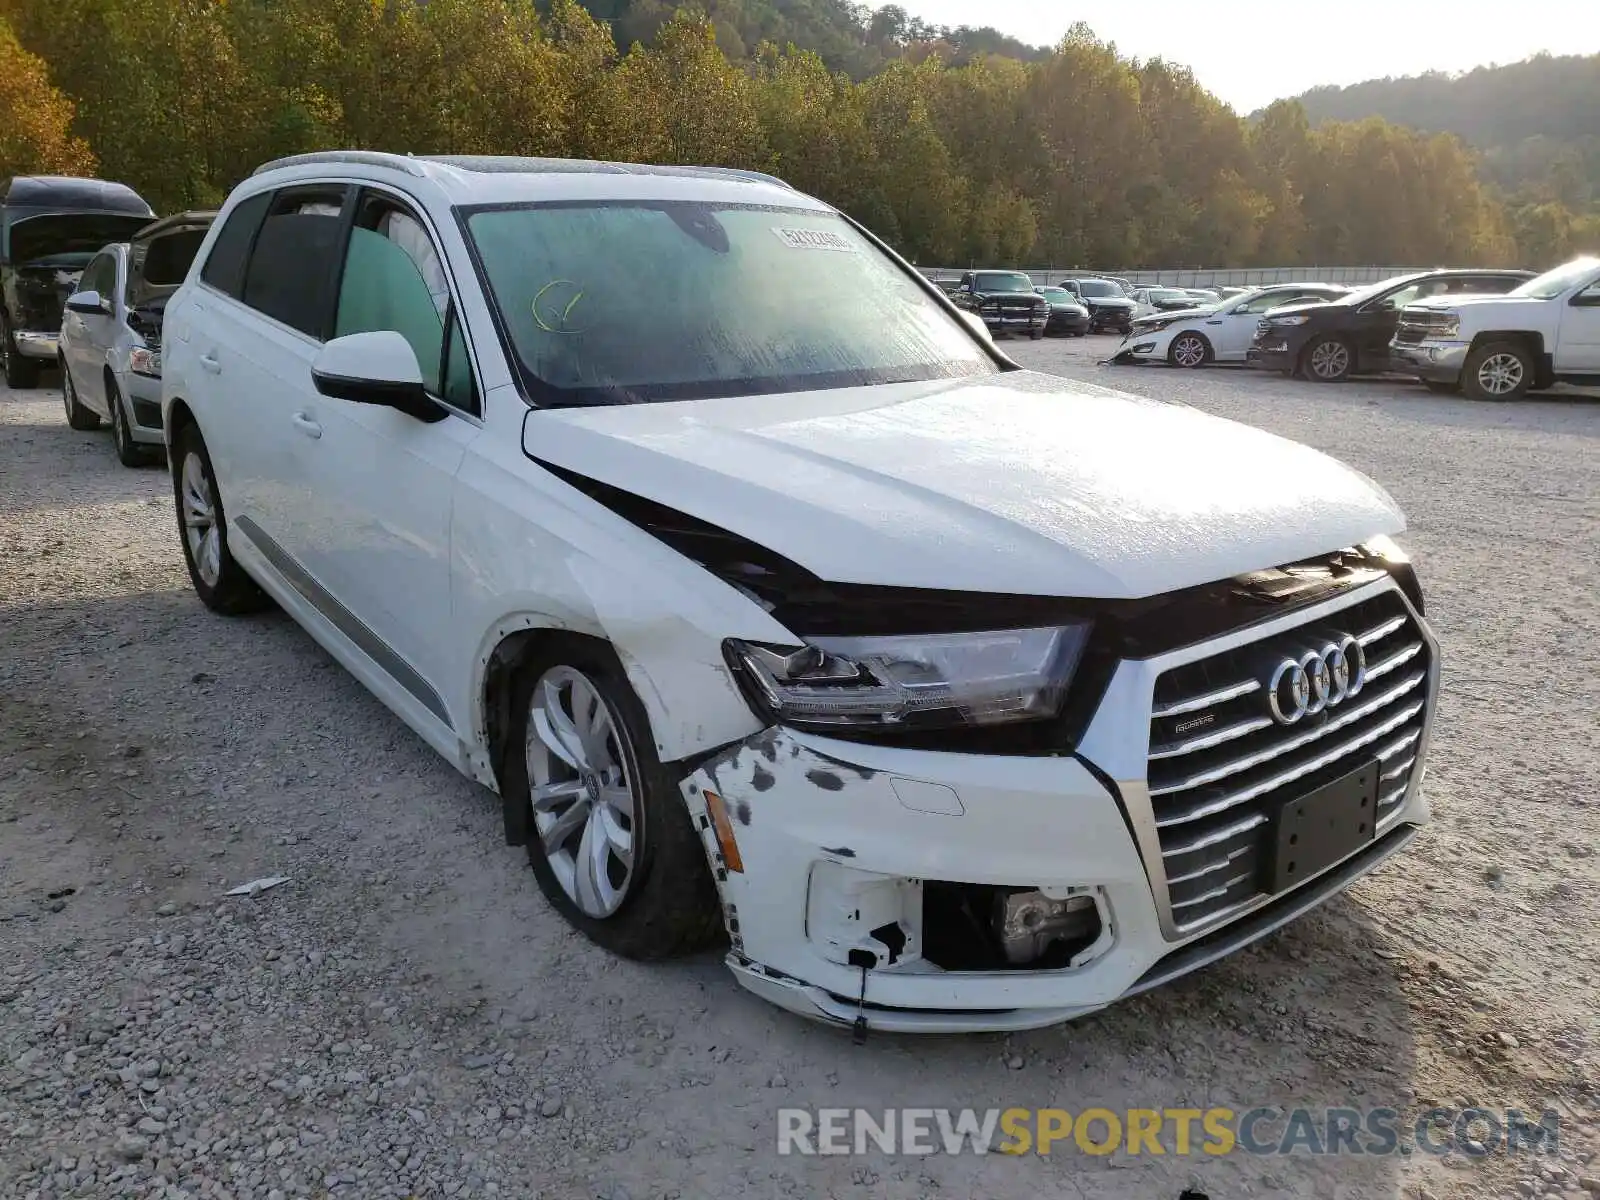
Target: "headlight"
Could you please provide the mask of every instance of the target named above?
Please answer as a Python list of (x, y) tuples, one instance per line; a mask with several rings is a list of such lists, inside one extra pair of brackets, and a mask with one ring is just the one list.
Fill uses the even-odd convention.
[(800, 648), (776, 647), (731, 640), (726, 643), (728, 657), (748, 685), (746, 690), (759, 714), (776, 723), (821, 729), (856, 728), (900, 729), (935, 726), (987, 725), (1049, 718), (1058, 713), (1088, 637), (1089, 624), (989, 632), (871, 637), (816, 637)]
[(1426, 328), (1426, 336), (1430, 338), (1453, 339), (1459, 335), (1460, 327), (1460, 316), (1456, 314), (1445, 316), (1435, 316), (1432, 321)]
[(1425, 614), (1425, 606), (1419, 579), (1407, 553), (1389, 536), (1381, 535), (1362, 544), (1359, 548), (1361, 552), (1388, 572), (1408, 598), (1419, 615)]
[(161, 356), (159, 350), (154, 350), (144, 347), (138, 347), (130, 350), (129, 361), (130, 370), (138, 374), (159, 378), (161, 373)]
[(1141, 318), (1134, 322), (1138, 332), (1145, 333), (1160, 332), (1176, 322), (1174, 318)]
[(1275, 327), (1285, 327), (1302, 325), (1309, 320), (1309, 316), (1304, 314), (1279, 317), (1266, 317), (1266, 324)]

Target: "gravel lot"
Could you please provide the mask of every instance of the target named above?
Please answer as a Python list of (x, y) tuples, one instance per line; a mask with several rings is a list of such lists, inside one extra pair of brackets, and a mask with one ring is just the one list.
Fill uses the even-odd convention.
[[(568, 930), (541, 900), (521, 852), (502, 845), (495, 800), (452, 772), (281, 614), (227, 621), (203, 610), (183, 576), (165, 473), (117, 467), (106, 435), (70, 432), (56, 389), (0, 395), (0, 1195), (15, 1196), (685, 1197), (1175, 1197), (1191, 1183), (1216, 1200), (1248, 1196), (1580, 1197), (1600, 1185), (1600, 888), (1596, 713), (1600, 708), (1600, 399), (1565, 394), (1510, 406), (1477, 405), (1390, 381), (1323, 387), (1229, 370), (1099, 367), (1109, 338), (1009, 344), (1016, 358), (1041, 369), (1201, 407), (1306, 441), (1359, 466), (1403, 504), (1447, 667), (1428, 789), (1437, 820), (1413, 850), (1318, 913), (1204, 973), (1074, 1025), (1020, 1036), (924, 1040), (874, 1036), (865, 1046), (767, 1007), (738, 988), (714, 957), (653, 969), (613, 960)], [(1556, 1106), (1564, 1115), (1560, 1157), (1092, 1157), (778, 1158), (775, 1109), (783, 1105), (1148, 1107), (1429, 1105)], [(251, 899), (221, 897), (227, 886), (280, 873), (290, 882)]]

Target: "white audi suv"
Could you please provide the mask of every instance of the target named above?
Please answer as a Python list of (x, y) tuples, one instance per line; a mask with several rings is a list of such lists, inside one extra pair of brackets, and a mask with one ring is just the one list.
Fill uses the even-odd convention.
[(789, 1009), (860, 1030), (990, 1030), (1044, 1025), (1100, 1008), (1227, 954), (1334, 895), (1403, 846), (1428, 817), (1420, 786), (1440, 667), (1414, 572), (1393, 541), (1403, 515), (1374, 482), (1313, 450), (1197, 411), (1021, 370), (939, 291), (855, 222), (771, 177), (724, 169), (330, 152), (269, 163), (232, 193), (165, 316), (163, 407), (182, 546), (196, 592), (212, 610), (241, 614), (272, 598), (456, 768), (501, 796), (507, 841), (525, 845), (541, 889), (568, 921), (614, 953), (651, 959), (720, 943), (739, 982)]

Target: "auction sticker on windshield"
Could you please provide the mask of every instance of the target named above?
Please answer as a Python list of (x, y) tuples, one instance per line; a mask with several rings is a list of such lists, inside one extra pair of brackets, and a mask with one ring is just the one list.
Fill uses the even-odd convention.
[(773, 232), (789, 247), (799, 249), (814, 249), (854, 253), (858, 251), (858, 247), (848, 239), (834, 231), (799, 228), (773, 227)]

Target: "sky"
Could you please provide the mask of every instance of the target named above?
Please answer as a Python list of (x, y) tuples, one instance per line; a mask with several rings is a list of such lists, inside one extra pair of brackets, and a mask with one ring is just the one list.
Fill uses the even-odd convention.
[[(1146, 59), (1160, 57), (1189, 67), (1201, 83), (1242, 114), (1321, 84), (1349, 84), (1372, 78), (1417, 74), (1429, 70), (1460, 71), (1493, 62), (1509, 64), (1544, 50), (1559, 54), (1600, 53), (1600, 0), (1520, 0), (1508, 5), (1496, 0), (1457, 0), (1445, 4), (1381, 0), (1341, 0), (1337, 3), (1275, 3), (1252, 0), (1104, 0), (894, 0), (909, 13), (937, 25), (988, 25), (1031, 44), (1052, 45), (1078, 20), (1085, 21), (1101, 39), (1114, 42), (1121, 54)], [(866, 0), (875, 9), (890, 0)]]

